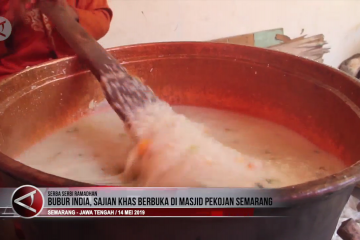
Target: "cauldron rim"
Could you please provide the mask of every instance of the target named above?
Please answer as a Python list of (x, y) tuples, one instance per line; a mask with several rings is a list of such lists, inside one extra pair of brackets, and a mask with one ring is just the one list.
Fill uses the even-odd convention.
[[(355, 185), (360, 179), (360, 161), (338, 173), (312, 181), (276, 189), (282, 192), (280, 201), (290, 201), (306, 199), (327, 195), (347, 187), (351, 185)], [(76, 181), (46, 173), (30, 167), (13, 159), (10, 157), (0, 152), (0, 169), (6, 174), (16, 179), (20, 182), (24, 180), (33, 182), (38, 187), (88, 187), (101, 186), (82, 182)], [(231, 49), (235, 51), (228, 51), (234, 53), (243, 49), (254, 49), (251, 51), (258, 51), (297, 61), (302, 64), (315, 64), (322, 68), (340, 75), (345, 79), (352, 82), (360, 88), (360, 82), (356, 79), (332, 67), (312, 61), (308, 59), (270, 49), (258, 48), (258, 47), (219, 43), (184, 41), (182, 42), (167, 42), (147, 43), (127, 45), (118, 47), (109, 48), (106, 50), (111, 52), (122, 49), (131, 48), (137, 48), (173, 46), (189, 47), (198, 45), (222, 49)], [(5, 79), (0, 83), (0, 87), (19, 75), (23, 74), (34, 69), (48, 66), (57, 62), (63, 62), (77, 59), (76, 55), (64, 58), (53, 60), (34, 66), (28, 68)], [(232, 57), (230, 55), (226, 57)]]

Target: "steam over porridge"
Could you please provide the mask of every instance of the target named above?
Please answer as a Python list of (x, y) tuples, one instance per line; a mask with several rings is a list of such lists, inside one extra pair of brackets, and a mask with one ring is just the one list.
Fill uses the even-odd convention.
[[(182, 128), (178, 126), (187, 126), (187, 118), (182, 118), (172, 126), (171, 117), (155, 118), (149, 118), (148, 124), (154, 124), (153, 128), (147, 128), (137, 123), (139, 142), (129, 137), (124, 128), (123, 124), (113, 110), (109, 107), (95, 112), (64, 128), (44, 139), (17, 157), (18, 161), (37, 169), (54, 175), (95, 184), (112, 185), (119, 185), (124, 182), (136, 186), (196, 186), (219, 187), (245, 187), (276, 188), (300, 183), (316, 179), (340, 171), (345, 167), (343, 163), (335, 157), (323, 151), (296, 133), (283, 127), (270, 122), (237, 113), (214, 109), (184, 106), (173, 106), (174, 111), (184, 115), (189, 119), (200, 124)], [(163, 106), (165, 114), (168, 108)], [(133, 164), (129, 172), (129, 163)], [(150, 112), (157, 112), (150, 108)], [(214, 139), (223, 144), (217, 143)]]

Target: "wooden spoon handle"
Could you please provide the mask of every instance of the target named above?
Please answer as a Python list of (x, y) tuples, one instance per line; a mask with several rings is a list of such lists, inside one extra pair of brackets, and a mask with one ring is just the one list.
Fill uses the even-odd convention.
[(56, 29), (80, 58), (87, 61), (88, 65), (95, 76), (98, 78), (100, 77), (101, 71), (107, 71), (106, 66), (109, 65), (118, 64), (118, 61), (101, 46), (92, 36), (88, 34), (85, 30), (70, 14), (65, 6), (58, 5), (52, 4), (40, 4), (40, 9), (50, 20), (54, 25)]
[(71, 15), (66, 7), (56, 4), (45, 3), (39, 5), (40, 10), (46, 15), (54, 25), (58, 31), (78, 56), (81, 59), (85, 61), (92, 72), (102, 85), (105, 95), (109, 103), (122, 120), (129, 121), (129, 116), (137, 107), (143, 107), (146, 103), (158, 100), (150, 88), (141, 83), (141, 81), (129, 75), (124, 67), (120, 65), (118, 61), (110, 54), (90, 35), (86, 31)]

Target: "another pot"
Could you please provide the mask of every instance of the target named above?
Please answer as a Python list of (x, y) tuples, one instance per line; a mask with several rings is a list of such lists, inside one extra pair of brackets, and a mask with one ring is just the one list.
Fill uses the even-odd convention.
[[(279, 123), (301, 134), (318, 146), (342, 159), (349, 167), (337, 175), (282, 189), (284, 193), (282, 200), (292, 205), (287, 209), (257, 210), (257, 213), (265, 212), (272, 215), (289, 214), (290, 218), (228, 218), (128, 219), (44, 219), (20, 220), (27, 240), (56, 239), (172, 239), (176, 240), (225, 239), (330, 240), (333, 233), (340, 214), (355, 185), (360, 178), (360, 168), (358, 164), (350, 166), (360, 159), (360, 84), (354, 79), (337, 70), (315, 62), (283, 53), (265, 49), (227, 44), (186, 42), (188, 43), (165, 43), (147, 44), (121, 47), (108, 50), (114, 55), (133, 73), (145, 79), (157, 94), (172, 104), (179, 104), (212, 107), (237, 111)], [(5, 80), (0, 85), (0, 176), (6, 187), (17, 187), (24, 184), (31, 184), (39, 187), (60, 186), (87, 186), (87, 184), (58, 177), (33, 169), (13, 160), (10, 156), (14, 157), (39, 140), (57, 129), (75, 121), (88, 111), (90, 101), (103, 101), (103, 95), (99, 85), (89, 71), (74, 58), (67, 58), (54, 61), (30, 68)]]

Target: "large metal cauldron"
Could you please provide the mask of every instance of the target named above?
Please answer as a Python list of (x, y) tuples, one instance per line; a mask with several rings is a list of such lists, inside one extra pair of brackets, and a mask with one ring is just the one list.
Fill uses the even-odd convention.
[[(233, 239), (310, 240), (330, 240), (341, 212), (360, 176), (359, 165), (350, 166), (360, 159), (360, 84), (354, 79), (336, 70), (317, 63), (290, 55), (259, 48), (213, 43), (159, 43), (121, 47), (108, 50), (113, 54), (133, 73), (145, 79), (158, 95), (173, 104), (183, 104), (226, 109), (245, 113), (266, 119), (283, 125), (298, 132), (323, 149), (341, 158), (350, 167), (338, 175), (283, 189), (285, 194), (282, 199), (292, 205), (287, 209), (260, 210), (276, 215), (289, 214), (291, 218), (253, 218), (211, 219), (207, 218), (191, 219), (45, 219), (20, 220), (27, 240), (56, 239), (125, 239), (148, 240), (152, 239), (195, 240)], [(54, 186), (86, 186), (87, 184), (73, 181), (44, 173), (23, 165), (7, 156), (15, 156), (35, 142), (59, 128), (76, 120), (89, 110), (89, 104), (92, 100), (101, 101), (103, 96), (98, 83), (86, 68), (74, 58), (66, 58), (30, 68), (0, 83), (0, 152), (0, 167), (2, 182), (9, 187), (17, 187), (24, 184), (32, 184), (39, 187)]]

